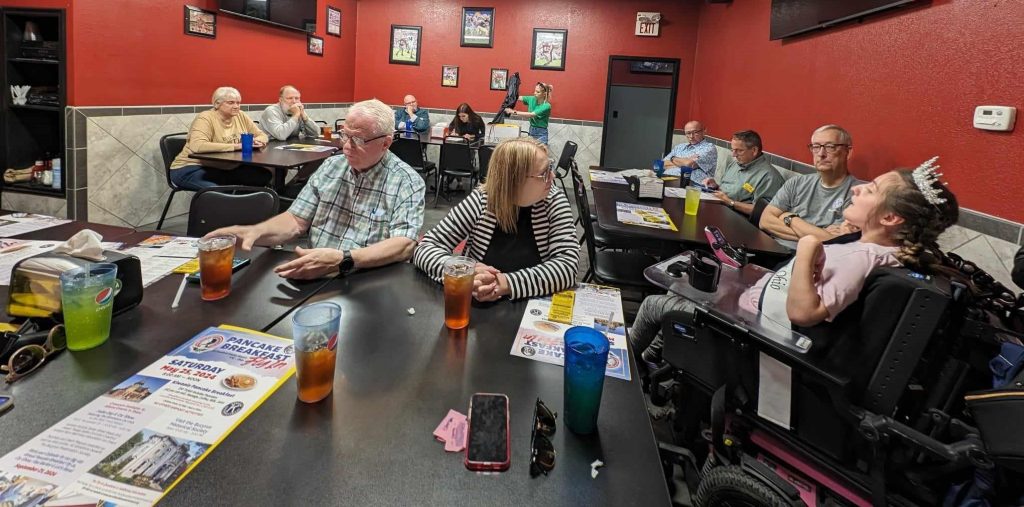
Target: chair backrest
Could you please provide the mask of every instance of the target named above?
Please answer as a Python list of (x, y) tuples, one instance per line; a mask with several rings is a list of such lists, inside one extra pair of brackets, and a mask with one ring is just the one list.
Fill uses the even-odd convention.
[(260, 187), (238, 186), (220, 186), (201, 190), (194, 195), (190, 205), (187, 236), (200, 237), (218, 228), (236, 225), (253, 225), (266, 220), (278, 214), (280, 202), (278, 194), (272, 189)]
[(496, 146), (490, 145), (483, 145), (478, 148), (478, 161), (481, 180), (486, 179), (489, 167), (489, 162)]
[(443, 171), (453, 171), (476, 172), (477, 168), (473, 164), (471, 147), (463, 140), (459, 142), (450, 142), (446, 139), (441, 148), (439, 164), (439, 168)]
[(494, 141), (500, 141), (506, 139), (516, 138), (520, 136), (521, 129), (519, 125), (515, 124), (507, 124), (502, 123), (498, 124), (489, 125), (490, 132), (487, 138)]
[(762, 197), (755, 201), (753, 209), (749, 217), (749, 222), (756, 226), (759, 226), (760, 219), (766, 207), (768, 206), (769, 202), (767, 199)]
[(570, 167), (575, 158), (579, 146), (574, 141), (566, 141), (558, 161), (556, 168), (562, 170), (560, 176), (563, 176), (570, 171)]
[(187, 140), (187, 132), (180, 132), (178, 133), (168, 134), (161, 137), (159, 143), (164, 166), (165, 176), (169, 187), (175, 188), (175, 185), (171, 182), (170, 175), (170, 165), (177, 156), (183, 150)]
[(334, 125), (334, 130), (335, 132), (339, 132), (341, 131), (341, 127), (343, 126), (345, 122), (345, 118), (340, 118), (335, 120)]
[(328, 124), (326, 121), (322, 120), (314, 120), (314, 122), (323, 126), (328, 126)]
[(574, 160), (570, 165), (570, 170), (573, 186), (573, 191), (576, 199), (577, 209), (583, 229), (585, 242), (587, 246), (587, 253), (589, 258), (590, 266), (595, 266), (596, 252), (593, 224), (589, 217), (589, 200), (587, 194), (585, 183)]
[(424, 166), (424, 157), (422, 147), (419, 140), (400, 137), (396, 137), (390, 147), (390, 150), (400, 159), (418, 171), (422, 170)]

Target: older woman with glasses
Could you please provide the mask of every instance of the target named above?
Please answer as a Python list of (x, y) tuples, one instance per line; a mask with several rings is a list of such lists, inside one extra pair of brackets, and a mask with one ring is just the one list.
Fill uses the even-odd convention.
[(195, 190), (221, 185), (239, 185), (266, 186), (273, 174), (262, 168), (244, 167), (234, 164), (217, 166), (201, 165), (199, 160), (191, 158), (192, 153), (210, 153), (238, 151), (242, 149), (241, 134), (253, 134), (253, 148), (262, 148), (268, 141), (268, 136), (240, 109), (241, 96), (237, 89), (230, 87), (220, 87), (213, 93), (212, 102), (213, 108), (198, 114), (191, 124), (185, 146), (170, 165), (172, 182), (184, 189)]
[(495, 150), (490, 161), (487, 180), (451, 210), (441, 222), (425, 235), (414, 252), (413, 261), (416, 266), (438, 282), (442, 280), (444, 264), (458, 244), (465, 240), (466, 244), (463, 254), (477, 261), (473, 295), (479, 301), (493, 301), (503, 297), (514, 299), (546, 295), (572, 287), (575, 283), (580, 253), (571, 209), (564, 192), (554, 186), (553, 163), (545, 146), (530, 137), (505, 140)]

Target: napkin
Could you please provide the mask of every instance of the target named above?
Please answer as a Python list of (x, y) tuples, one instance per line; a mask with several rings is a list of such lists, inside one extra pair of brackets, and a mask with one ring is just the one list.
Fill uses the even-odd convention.
[(102, 236), (96, 232), (88, 229), (85, 229), (75, 234), (65, 242), (55, 247), (52, 251), (54, 253), (64, 253), (74, 257), (86, 259), (93, 261), (104, 261), (103, 248), (101, 244)]

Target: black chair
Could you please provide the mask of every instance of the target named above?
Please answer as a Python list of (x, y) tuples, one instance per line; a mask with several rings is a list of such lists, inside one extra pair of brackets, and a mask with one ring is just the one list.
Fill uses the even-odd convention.
[(447, 184), (452, 179), (458, 180), (465, 179), (470, 179), (470, 190), (477, 183), (479, 172), (473, 161), (471, 146), (464, 141), (458, 141), (446, 139), (441, 147), (439, 169), (435, 194), (434, 207), (444, 188), (445, 200), (450, 200)]
[(749, 217), (749, 221), (754, 225), (759, 227), (760, 220), (763, 213), (766, 208), (769, 204), (769, 200), (763, 197), (755, 201), (753, 209)]
[(478, 148), (479, 176), (480, 181), (485, 181), (488, 173), (490, 159), (496, 146), (490, 145), (482, 145)]
[(179, 187), (171, 180), (171, 172), (170, 165), (177, 156), (183, 150), (187, 140), (187, 132), (180, 132), (162, 136), (159, 143), (164, 167), (166, 182), (171, 191), (166, 202), (161, 214), (156, 229), (161, 229), (175, 194), (180, 190), (190, 191), (190, 190)]
[(569, 175), (573, 161), (578, 150), (578, 145), (572, 141), (566, 141), (557, 163), (555, 170), (556, 175), (567, 197), (569, 197), (569, 191), (565, 179)]
[(335, 120), (334, 125), (334, 132), (337, 132), (336, 133), (341, 131), (341, 127), (343, 126), (345, 122), (345, 118), (340, 118)]
[[(582, 220), (584, 234), (590, 265), (589, 269), (583, 277), (584, 281), (593, 281), (597, 283), (637, 290), (644, 294), (662, 291), (646, 279), (643, 270), (659, 261), (654, 257), (640, 253), (597, 250), (594, 229), (594, 222), (587, 220)], [(582, 177), (574, 165), (571, 170), (571, 174), (578, 210), (585, 210), (589, 208), (589, 203)]]
[(400, 137), (396, 137), (389, 150), (419, 173), (425, 178), (429, 177), (436, 169), (436, 165), (432, 162), (425, 159), (422, 145), (418, 139), (412, 139)]
[[(633, 250), (662, 251), (665, 247), (660, 241), (643, 238), (631, 237), (608, 232), (600, 228), (592, 226), (595, 247), (604, 250)], [(584, 208), (578, 208), (576, 223), (581, 224), (583, 219), (589, 215), (581, 211)], [(586, 192), (585, 186), (581, 189), (575, 178), (571, 178), (574, 192)], [(592, 204), (590, 208), (589, 221), (593, 224), (597, 224), (597, 217)], [(569, 173), (578, 172), (578, 167), (573, 159), (569, 159)], [(586, 237), (581, 237), (579, 241), (581, 245), (586, 241)], [(577, 200), (577, 208), (579, 205), (579, 201)]]
[(200, 237), (218, 228), (236, 225), (253, 225), (278, 215), (280, 203), (279, 195), (272, 189), (259, 187), (239, 186), (220, 186), (200, 190), (194, 195), (190, 207), (187, 236)]
[(314, 120), (314, 122), (323, 126), (328, 126), (328, 124), (326, 121), (322, 120)]

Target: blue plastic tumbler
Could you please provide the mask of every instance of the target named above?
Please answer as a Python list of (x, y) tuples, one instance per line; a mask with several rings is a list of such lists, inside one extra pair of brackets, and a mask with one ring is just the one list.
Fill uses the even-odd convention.
[(254, 135), (250, 133), (242, 133), (241, 136), (242, 154), (244, 158), (251, 157), (253, 152), (253, 145)]
[(564, 404), (565, 424), (573, 432), (579, 434), (589, 434), (595, 431), (603, 386), (609, 348), (609, 341), (603, 334), (590, 327), (577, 326), (569, 329), (564, 336), (565, 359), (564, 364)]
[(654, 159), (652, 166), (653, 170), (658, 177), (663, 176), (665, 168), (664, 167), (664, 160), (660, 159)]

